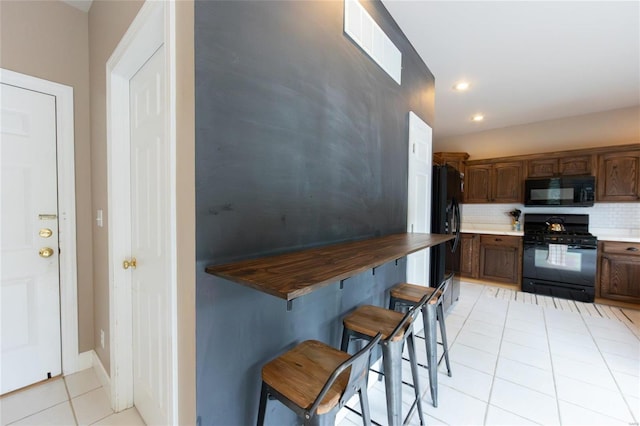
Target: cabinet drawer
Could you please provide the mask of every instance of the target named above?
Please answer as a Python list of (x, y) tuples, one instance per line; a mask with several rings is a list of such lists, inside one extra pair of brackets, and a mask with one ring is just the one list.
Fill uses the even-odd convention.
[(640, 243), (624, 242), (616, 242), (604, 241), (602, 244), (603, 249), (602, 249), (604, 253), (618, 254), (631, 255), (640, 257)]
[(521, 237), (515, 236), (493, 235), (481, 235), (480, 240), (480, 244), (485, 245), (497, 245), (514, 247), (518, 248), (520, 244)]

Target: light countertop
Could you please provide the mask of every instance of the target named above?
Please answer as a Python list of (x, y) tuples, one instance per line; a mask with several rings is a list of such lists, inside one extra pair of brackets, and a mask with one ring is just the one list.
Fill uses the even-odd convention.
[(461, 233), (475, 233), (479, 234), (502, 235), (519, 236), (523, 236), (523, 231), (514, 231), (510, 225), (492, 224), (467, 224), (463, 223), (461, 229)]
[[(631, 242), (640, 243), (640, 229), (624, 229), (602, 228), (590, 228), (590, 232), (594, 235), (601, 241), (610, 241)], [(513, 231), (510, 225), (490, 224), (481, 224), (477, 223), (471, 224), (464, 224), (463, 222), (461, 229), (461, 233), (471, 233), (497, 235), (523, 236), (523, 231)]]
[(609, 241), (632, 242), (640, 243), (640, 229), (623, 229), (601, 228), (590, 228), (590, 232), (597, 237), (599, 241)]

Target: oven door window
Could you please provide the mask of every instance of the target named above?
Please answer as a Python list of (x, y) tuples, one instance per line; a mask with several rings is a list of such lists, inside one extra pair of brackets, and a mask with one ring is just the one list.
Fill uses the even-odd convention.
[(540, 268), (548, 268), (556, 270), (573, 271), (580, 272), (582, 268), (582, 254), (579, 252), (575, 252), (567, 251), (563, 256), (553, 256), (553, 252), (550, 256), (549, 250), (539, 249), (535, 249), (534, 266)]
[(595, 282), (597, 251), (595, 248), (589, 248), (569, 246), (564, 254), (564, 261), (549, 256), (549, 245), (529, 245), (525, 244), (524, 250), (523, 269), (523, 276), (529, 279), (580, 285), (593, 286)]

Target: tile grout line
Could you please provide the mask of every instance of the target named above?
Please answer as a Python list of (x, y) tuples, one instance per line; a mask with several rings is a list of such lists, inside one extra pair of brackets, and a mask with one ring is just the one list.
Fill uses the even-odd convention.
[[(593, 334), (588, 322), (585, 319), (583, 315), (579, 315), (586, 328), (600, 356), (611, 378), (617, 386), (619, 395), (623, 400), (628, 409), (631, 414), (631, 418), (635, 420), (635, 417), (618, 383), (598, 343)], [(565, 402), (574, 405), (601, 415), (616, 419), (622, 421), (621, 418), (611, 416), (610, 414), (584, 407), (581, 406), (576, 403), (562, 400)], [(595, 386), (596, 384), (576, 378), (565, 376), (558, 372), (558, 377), (563, 377), (583, 383), (587, 385)], [(608, 320), (616, 319), (603, 316), (601, 318)], [(605, 389), (606, 391), (615, 392), (615, 391), (609, 389)], [(556, 376), (554, 372), (554, 383)], [(558, 397), (557, 399), (558, 403), (560, 400)]]
[[(497, 365), (500, 360), (500, 351), (496, 363), (496, 369), (493, 375), (492, 383), (489, 394), (490, 401), (493, 391), (493, 388), (496, 378), (518, 386), (545, 396), (551, 397), (552, 396), (538, 390), (513, 381), (508, 379), (502, 378), (497, 376)], [(494, 407), (509, 413), (513, 415), (536, 424), (541, 424), (536, 420), (526, 417), (521, 413), (514, 412), (502, 407), (492, 405), (489, 400), (487, 410), (491, 407)], [(504, 337), (504, 331), (507, 328), (506, 323), (508, 319), (509, 310), (511, 309), (511, 304), (509, 302), (505, 321), (505, 325), (503, 330), (503, 334), (500, 345), (500, 350), (501, 350)], [(517, 343), (509, 342), (526, 348), (528, 347)], [(539, 367), (528, 364), (524, 364), (538, 369)], [(505, 358), (519, 363), (521, 361), (512, 360), (509, 358)], [(487, 419), (485, 416), (485, 426), (487, 423)], [(535, 305), (532, 303), (523, 303), (526, 304)], [(536, 302), (535, 306), (539, 306)]]
[(507, 302), (507, 308), (504, 319), (503, 323), (502, 332), (500, 337), (500, 341), (497, 354), (491, 381), (491, 385), (490, 385), (487, 403), (485, 410), (485, 414), (483, 422), (484, 425), (487, 425), (489, 411), (491, 403), (496, 376), (498, 364), (500, 359), (500, 353), (501, 353), (504, 336), (508, 316), (511, 306), (511, 302), (509, 299)]
[[(543, 319), (545, 328), (547, 344), (549, 354), (553, 384), (555, 396), (555, 403), (557, 411), (558, 421), (561, 426), (562, 424), (562, 413), (560, 407), (560, 400), (559, 396), (557, 378), (555, 369), (553, 353), (551, 349), (551, 344), (550, 340), (549, 327), (546, 310), (542, 308), (543, 314)], [(581, 314), (579, 314), (583, 322), (585, 321)], [(554, 302), (555, 305), (555, 299)]]
[(65, 378), (63, 377), (62, 379), (64, 383), (66, 393), (68, 398), (67, 402), (69, 403), (75, 423), (75, 425), (79, 425), (78, 419), (75, 410), (75, 408), (72, 402), (72, 398), (71, 398), (67, 383)]
[[(488, 413), (491, 406), (491, 398), (496, 377), (497, 367), (500, 357), (500, 353), (504, 336), (509, 309), (512, 301), (515, 301), (515, 295), (512, 291), (507, 294), (506, 291), (503, 291), (500, 298), (497, 297), (501, 290), (506, 290), (500, 288), (491, 296), (498, 300), (505, 300), (507, 303), (507, 309), (505, 313), (505, 319), (503, 323), (502, 332), (500, 338), (500, 342), (493, 372), (489, 392), (486, 403), (485, 414), (483, 424), (487, 424)], [(480, 300), (485, 291), (490, 286), (484, 286), (483, 290), (476, 301)], [(470, 316), (472, 311), (476, 306), (475, 302), (468, 316)], [(468, 368), (480, 371), (470, 366), (464, 365)], [(468, 395), (480, 401), (485, 402), (475, 397)], [(516, 414), (519, 417), (525, 418), (520, 415)], [(456, 389), (458, 392), (465, 393)]]
[[(604, 355), (600, 346), (595, 338), (589, 325), (583, 318), (588, 332), (595, 344), (599, 354), (605, 364), (606, 368), (615, 384), (618, 390), (619, 395), (622, 399), (628, 411), (631, 415), (631, 417), (637, 424), (640, 419), (636, 419), (635, 414), (630, 405), (622, 389), (607, 360)], [(608, 414), (604, 414), (609, 417), (613, 417)], [(603, 414), (605, 413), (597, 412)]]
[[(468, 312), (465, 316), (465, 318), (458, 332), (449, 344), (449, 348), (453, 347), (457, 340), (461, 332), (464, 328), (473, 310), (481, 298), (487, 287), (483, 286), (482, 290), (478, 294)], [(431, 415), (431, 417), (447, 425), (450, 424), (445, 421), (434, 415)], [(454, 389), (455, 391), (463, 393), (457, 389)], [(446, 386), (445, 383), (441, 385)], [(440, 385), (440, 382), (437, 384)], [(471, 367), (465, 366), (469, 368)], [(446, 328), (446, 321), (445, 326)], [(452, 373), (453, 376), (453, 370)], [(485, 413), (486, 416), (486, 410)]]
[[(10, 423), (7, 423), (6, 426), (10, 426), (18, 422), (47, 410), (61, 404), (65, 402), (66, 401), (63, 401), (58, 403), (29, 414), (14, 420)], [(45, 381), (40, 383), (36, 384), (36, 386), (46, 385), (49, 381)], [(59, 378), (53, 380), (63, 380), (63, 376), (59, 376)], [(23, 390), (18, 389), (17, 392), (22, 392)]]
[[(620, 318), (616, 315), (608, 316), (602, 314), (603, 308), (594, 304), (593, 305), (595, 312), (591, 312), (588, 308), (585, 312), (581, 312), (576, 303), (575, 310), (570, 309), (566, 310), (558, 307), (555, 298), (550, 298), (554, 306), (539, 305), (539, 302), (536, 298), (536, 303), (532, 303), (539, 306), (544, 310), (543, 314), (543, 318), (545, 322), (545, 331), (547, 335), (546, 342), (549, 349), (549, 354), (551, 362), (552, 372), (552, 376), (554, 385), (555, 399), (558, 411), (558, 419), (561, 420), (561, 414), (559, 405), (560, 401), (558, 394), (556, 379), (557, 377), (553, 364), (553, 359), (551, 355), (549, 335), (548, 331), (547, 314), (546, 310), (556, 310), (579, 315), (581, 320), (585, 325), (592, 339), (595, 340), (591, 332), (589, 325), (586, 321), (585, 316), (588, 316), (596, 318), (602, 318), (610, 320), (616, 320), (624, 324), (625, 328), (626, 329), (630, 328), (628, 323)], [(629, 402), (622, 391), (618, 382), (613, 375), (610, 369), (609, 364), (604, 357), (600, 348), (594, 340), (597, 349), (604, 361), (611, 376), (616, 384), (619, 393), (628, 409), (631, 414), (631, 418), (637, 421), (633, 411), (630, 408)], [(609, 414), (602, 413), (598, 411), (594, 411), (594, 413), (611, 417)], [(628, 317), (625, 313), (624, 315), (623, 309), (619, 309), (626, 319)], [(513, 413), (512, 414), (525, 418), (521, 414)], [(496, 293), (493, 293), (493, 297), (497, 299)], [(492, 382), (491, 393), (493, 392), (493, 384)], [(633, 333), (636, 338), (639, 336), (637, 334)], [(568, 403), (580, 407), (574, 403)], [(514, 383), (520, 386), (523, 386), (518, 383)], [(488, 406), (492, 406), (490, 402)], [(511, 308), (510, 303), (508, 308)], [(494, 375), (494, 381), (496, 376)], [(486, 422), (486, 416), (485, 418), (485, 424)], [(502, 347), (502, 340), (501, 345)]]

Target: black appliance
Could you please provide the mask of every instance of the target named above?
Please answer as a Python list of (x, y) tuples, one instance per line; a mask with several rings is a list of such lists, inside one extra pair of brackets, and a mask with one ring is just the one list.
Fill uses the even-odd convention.
[(433, 166), (432, 179), (433, 183), (432, 192), (432, 215), (431, 232), (442, 234), (455, 234), (456, 238), (447, 242), (431, 248), (431, 255), (430, 260), (431, 268), (430, 285), (436, 287), (448, 273), (454, 272), (454, 278), (449, 288), (449, 294), (444, 295), (444, 309), (446, 310), (454, 301), (458, 300), (460, 292), (460, 282), (459, 278), (460, 264), (460, 232), (461, 222), (460, 205), (462, 192), (460, 172), (451, 166)]
[(589, 233), (589, 216), (585, 214), (526, 214), (524, 224), (524, 245), (522, 291), (585, 302), (593, 302), (595, 295), (596, 261), (597, 257), (597, 237)]
[(595, 198), (595, 176), (571, 176), (569, 177), (562, 177), (535, 179), (527, 179), (525, 182), (525, 206), (547, 206), (551, 207), (564, 206), (593, 206)]

